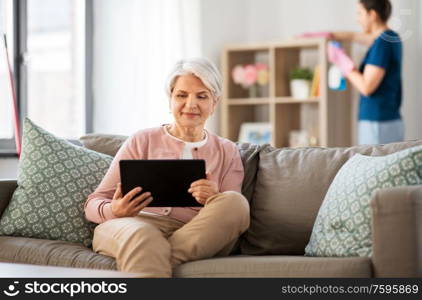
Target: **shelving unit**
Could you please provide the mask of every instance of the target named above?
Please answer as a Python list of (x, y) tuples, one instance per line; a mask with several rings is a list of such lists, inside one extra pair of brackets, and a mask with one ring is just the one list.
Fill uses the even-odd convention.
[[(221, 135), (233, 141), (237, 141), (242, 123), (249, 122), (267, 122), (271, 124), (272, 136), (271, 144), (276, 147), (289, 147), (289, 135), (292, 130), (304, 130), (317, 141), (315, 146), (330, 147), (351, 145), (352, 118), (352, 105), (350, 87), (345, 91), (340, 92), (330, 90), (327, 85), (327, 76), (328, 64), (326, 56), (327, 39), (296, 39), (281, 43), (270, 43), (255, 45), (233, 45), (225, 47), (222, 57), (222, 68), (224, 80), (223, 96), (221, 106)], [(262, 91), (262, 96), (250, 98), (248, 90), (239, 85), (234, 83), (231, 74), (234, 67), (239, 64), (244, 65), (259, 62), (266, 63), (269, 67), (270, 75), (268, 87)], [(290, 71), (297, 66), (308, 67), (313, 71), (317, 64), (320, 69), (320, 90), (319, 97), (312, 97), (305, 99), (295, 99), (290, 96), (289, 75)], [(346, 52), (350, 52), (350, 45), (344, 45)]]

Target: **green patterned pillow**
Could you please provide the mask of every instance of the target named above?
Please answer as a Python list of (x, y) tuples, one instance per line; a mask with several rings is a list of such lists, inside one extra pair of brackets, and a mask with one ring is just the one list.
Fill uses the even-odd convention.
[(372, 256), (372, 225), (370, 202), (373, 194), (378, 190), (384, 188), (422, 184), (422, 145), (381, 157), (373, 157), (357, 154), (347, 161), (338, 172), (328, 190), (317, 216), (309, 243), (305, 249), (305, 254), (311, 256), (355, 256), (368, 257)]
[(86, 221), (83, 207), (88, 195), (93, 192), (103, 178), (111, 163), (112, 157), (74, 145), (64, 139), (58, 138), (32, 123), (29, 119), (25, 119), (23, 130), (23, 141), (22, 152), (18, 167), (18, 186), (0, 220), (0, 235), (5, 235), (67, 241), (81, 243), (87, 247), (91, 245), (93, 230), (96, 224)]

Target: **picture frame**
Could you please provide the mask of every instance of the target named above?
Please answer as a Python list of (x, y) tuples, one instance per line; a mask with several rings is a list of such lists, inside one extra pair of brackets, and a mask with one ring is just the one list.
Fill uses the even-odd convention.
[(312, 147), (316, 147), (318, 142), (318, 140), (316, 136), (312, 136), (308, 131), (304, 130), (293, 130), (289, 132), (289, 147), (291, 148)]
[(243, 143), (248, 143), (260, 145), (266, 144), (270, 144), (272, 139), (272, 130), (270, 122), (247, 122), (241, 124), (238, 142)]

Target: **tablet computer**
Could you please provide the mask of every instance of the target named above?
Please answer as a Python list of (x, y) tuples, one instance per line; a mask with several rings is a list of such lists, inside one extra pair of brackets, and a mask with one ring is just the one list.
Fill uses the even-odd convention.
[(120, 173), (123, 196), (135, 187), (142, 187), (141, 193), (150, 192), (154, 200), (148, 206), (155, 207), (187, 207), (202, 206), (188, 191), (192, 182), (197, 180), (206, 178), (205, 167), (205, 160), (199, 159), (185, 159), (171, 160), (164, 159), (160, 160), (120, 160)]

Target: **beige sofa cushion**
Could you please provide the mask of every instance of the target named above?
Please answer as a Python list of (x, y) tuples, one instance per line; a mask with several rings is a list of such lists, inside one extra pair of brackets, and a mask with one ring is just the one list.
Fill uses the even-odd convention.
[(89, 149), (102, 153), (112, 156), (116, 156), (115, 155), (124, 142), (128, 137), (121, 135), (99, 134), (88, 134), (83, 136), (79, 139), (83, 146)]
[[(366, 258), (323, 258), (279, 256), (264, 256), (260, 257), (250, 256), (230, 256), (230, 257), (206, 259), (183, 264), (174, 269), (173, 276), (178, 277), (371, 277), (371, 261)], [(116, 263), (114, 258), (94, 253), (92, 250), (77, 244), (67, 242), (28, 238), (0, 236), (0, 262), (7, 262), (82, 268), (88, 268), (110, 270), (116, 270)]]
[(244, 168), (244, 178), (242, 186), (242, 194), (247, 198), (249, 202), (252, 200), (256, 179), (257, 174), (259, 157), (259, 152), (262, 146), (246, 143), (237, 144), (240, 154)]
[(41, 265), (47, 265), (68, 267), (85, 268), (116, 270), (116, 266), (115, 259), (107, 256), (96, 254), (90, 249), (79, 244), (55, 240), (49, 240), (32, 238), (16, 237), (0, 236), (0, 243), (1, 247), (0, 256), (0, 261), (5, 262), (23, 263)]
[(372, 275), (370, 259), (357, 257), (351, 258), (321, 258), (297, 256), (233, 256), (229, 257), (215, 258), (185, 263), (176, 268), (173, 273), (173, 277), (272, 277), (371, 277)]
[(374, 196), (371, 202), (373, 223), (373, 255), (372, 257), (374, 277), (422, 277), (422, 184), (417, 186), (397, 187), (379, 190)]
[(422, 140), (375, 146), (362, 146), (347, 148), (327, 148), (277, 149), (270, 146), (261, 149), (256, 183), (251, 206), (251, 225), (241, 241), (241, 254), (304, 254), (304, 249), (309, 240), (313, 225), (320, 206), (331, 183), (337, 172), (346, 161), (356, 153), (375, 156), (386, 155), (413, 146), (422, 145)]

